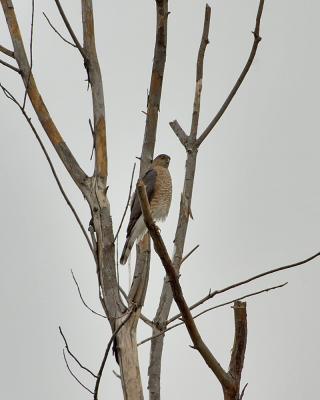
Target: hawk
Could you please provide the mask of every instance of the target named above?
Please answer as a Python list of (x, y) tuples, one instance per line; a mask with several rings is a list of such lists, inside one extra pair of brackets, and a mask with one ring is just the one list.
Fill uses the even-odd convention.
[[(142, 180), (146, 186), (146, 190), (150, 206), (151, 214), (154, 220), (165, 220), (168, 214), (171, 202), (172, 194), (172, 185), (171, 176), (168, 168), (170, 161), (170, 157), (165, 154), (159, 154), (153, 161), (149, 169), (143, 177)], [(143, 217), (138, 196), (136, 191), (132, 197), (130, 218), (127, 230), (126, 240), (120, 260), (121, 264), (125, 265), (136, 240), (141, 240), (147, 230)]]

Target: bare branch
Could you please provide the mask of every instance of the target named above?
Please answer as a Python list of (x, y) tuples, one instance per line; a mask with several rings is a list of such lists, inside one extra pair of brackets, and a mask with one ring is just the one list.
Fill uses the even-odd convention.
[(132, 311), (130, 311), (123, 321), (120, 324), (116, 329), (112, 335), (108, 343), (104, 356), (102, 360), (101, 365), (97, 374), (97, 377), (94, 392), (94, 400), (98, 400), (98, 394), (101, 378), (105, 365), (111, 346), (117, 335), (121, 329), (131, 317)]
[(89, 117), (89, 124), (93, 140), (92, 150), (90, 158), (91, 161), (94, 153), (95, 145), (95, 135), (94, 130), (91, 119)]
[(30, 80), (33, 64), (33, 40), (34, 20), (34, 0), (32, 0), (31, 22), (30, 35), (30, 43), (29, 47), (30, 55), (30, 67), (29, 69), (27, 82), (25, 90), (22, 108), (24, 109), (25, 107), (27, 96)]
[(28, 60), (24, 46), (16, 16), (14, 7), (11, 0), (0, 0), (6, 19), (14, 49), (14, 54), (19, 67), (24, 84), (28, 91), (29, 98), (41, 124), (59, 156), (69, 173), (83, 194), (86, 196), (88, 192), (88, 178), (81, 168), (63, 139), (60, 133), (55, 125), (37, 88), (32, 72), (29, 79), (30, 66)]
[(175, 120), (169, 123), (169, 124), (172, 129), (180, 141), (183, 146), (187, 149), (188, 147), (189, 142), (189, 138), (188, 136), (180, 125), (177, 120)]
[[(186, 150), (187, 156), (185, 167), (185, 175), (179, 210), (179, 216), (174, 241), (174, 249), (173, 264), (176, 271), (179, 271), (183, 255), (186, 236), (188, 227), (191, 205), (197, 157), (197, 149), (195, 145), (195, 138), (188, 137), (176, 120), (169, 124)], [(152, 341), (151, 346), (150, 359), (148, 371), (149, 376), (148, 387), (149, 385), (150, 400), (158, 400), (160, 397), (160, 369), (163, 346), (163, 335), (157, 339)], [(168, 317), (173, 299), (170, 283), (165, 279), (162, 289), (158, 307), (154, 319), (156, 326), (162, 327)], [(208, 23), (208, 9), (206, 8), (203, 33), (201, 37), (206, 36), (206, 32), (209, 28)], [(159, 332), (156, 327), (153, 331), (153, 336)], [(200, 106), (200, 95), (198, 99)]]
[(136, 163), (134, 163), (133, 169), (132, 171), (130, 183), (128, 197), (124, 212), (122, 216), (122, 218), (118, 229), (116, 233), (114, 241), (116, 240), (118, 236), (120, 231), (126, 214), (129, 206), (131, 197), (132, 189), (134, 174), (136, 166)]
[(202, 89), (203, 69), (203, 62), (206, 48), (209, 41), (208, 37), (210, 24), (211, 10), (210, 6), (208, 4), (206, 5), (203, 31), (201, 41), (199, 49), (197, 61), (196, 80), (195, 92), (194, 99), (193, 108), (192, 121), (190, 135), (190, 139), (195, 139), (197, 135), (200, 110), (201, 93)]
[(95, 258), (95, 253), (92, 245), (84, 227), (74, 207), (68, 197), (58, 177), (50, 157), (37, 131), (30, 118), (27, 114), (25, 110), (22, 106), (12, 94), (8, 89), (6, 89), (0, 82), (0, 86), (6, 96), (11, 100), (18, 106), (24, 117), (28, 123), (38, 142), (48, 162), (49, 166), (58, 186), (61, 193), (67, 204), (71, 210), (76, 220), (79, 225), (81, 230), (84, 235), (86, 240), (93, 255)]
[(81, 368), (89, 373), (95, 378), (97, 378), (97, 375), (96, 375), (89, 369), (82, 364), (78, 359), (70, 350), (66, 339), (64, 335), (60, 326), (59, 325), (59, 330), (60, 334), (62, 337), (64, 341), (65, 345), (65, 347), (68, 353), (76, 362)]
[(83, 297), (78, 283), (76, 279), (72, 270), (71, 268), (71, 273), (74, 281), (77, 287), (78, 292), (81, 300), (85, 307), (94, 314), (103, 318), (106, 318), (106, 316), (95, 311), (87, 305)]
[(200, 246), (199, 244), (197, 245), (188, 253), (187, 254), (187, 255), (182, 258), (181, 263), (181, 264), (185, 262), (187, 258), (193, 254), (199, 247)]
[(189, 334), (195, 349), (197, 349), (208, 366), (216, 376), (223, 387), (230, 388), (234, 386), (232, 379), (228, 374), (221, 366), (211, 352), (202, 339), (193, 319), (191, 312), (184, 298), (178, 277), (158, 229), (153, 220), (151, 214), (145, 186), (142, 180), (139, 180), (137, 186), (137, 192), (139, 196), (141, 208), (143, 213), (144, 220), (154, 243), (155, 250), (159, 256), (169, 278), (170, 283), (174, 299), (182, 315)]
[(259, 43), (261, 41), (260, 32), (260, 23), (264, 4), (264, 0), (260, 0), (256, 18), (256, 22), (254, 32), (253, 30), (254, 39), (251, 51), (248, 59), (237, 81), (223, 104), (218, 112), (198, 139), (196, 143), (198, 148), (209, 134), (225, 112), (242, 83), (248, 72), (254, 60)]
[(0, 64), (1, 64), (18, 73), (21, 74), (21, 71), (16, 67), (15, 67), (8, 63), (0, 59)]
[(245, 393), (245, 391), (248, 385), (248, 383), (246, 383), (242, 390), (240, 395), (239, 400), (242, 400)]
[[(305, 264), (320, 256), (320, 252), (319, 252), (301, 261), (295, 263), (272, 269), (268, 270), (264, 272), (241, 281), (228, 286), (222, 289), (216, 290), (212, 292), (210, 290), (209, 294), (197, 302), (190, 306), (190, 310), (195, 308), (202, 304), (206, 301), (216, 296), (217, 295), (233, 289), (268, 275), (281, 271), (288, 269), (294, 268)], [(181, 317), (181, 314), (178, 314), (166, 321), (169, 323), (178, 318)]]
[(86, 56), (85, 52), (77, 38), (67, 18), (61, 5), (59, 0), (55, 0), (56, 5), (60, 14), (69, 33), (73, 40), (75, 45), (78, 49), (84, 59), (85, 60), (86, 60)]
[(8, 49), (1, 45), (0, 46), (0, 52), (1, 52), (12, 58), (15, 58), (14, 53), (14, 52)]
[[(195, 315), (193, 315), (193, 319), (195, 319), (204, 314), (212, 310), (223, 307), (227, 305), (233, 304), (236, 301), (238, 301), (254, 296), (280, 288), (284, 287), (287, 283), (286, 281), (286, 283), (272, 287), (267, 288), (259, 291), (248, 294), (232, 300), (217, 305), (206, 309), (199, 313)], [(139, 346), (147, 342), (160, 336), (162, 336), (167, 332), (179, 326), (184, 325), (183, 321), (175, 324), (168, 327), (166, 326), (168, 325), (174, 321), (179, 318), (180, 320), (181, 316), (181, 313), (176, 316), (172, 318), (165, 323), (166, 328), (161, 330), (155, 335), (147, 338), (138, 343), (138, 347)]]
[(168, 9), (168, 0), (158, 0), (156, 3), (157, 14), (156, 29), (156, 36), (153, 60), (152, 72), (148, 94), (147, 103), (147, 114), (145, 127), (144, 138), (141, 156), (140, 172), (139, 176), (142, 177), (148, 169), (153, 158), (156, 137), (158, 118), (158, 114), (160, 109), (160, 105), (164, 72), (166, 60), (167, 42), (167, 31)]
[(67, 360), (64, 349), (63, 350), (63, 354), (64, 360), (66, 364), (68, 370), (72, 377), (85, 389), (89, 392), (89, 393), (94, 394), (91, 390), (80, 381), (71, 370), (67, 361)]
[(105, 110), (103, 89), (103, 85), (99, 63), (96, 51), (95, 42), (94, 22), (93, 13), (92, 0), (82, 0), (83, 41), (84, 45), (83, 50), (84, 52), (85, 66), (88, 72), (88, 78), (91, 85), (94, 122), (95, 156), (95, 170), (94, 174), (102, 179), (103, 182), (106, 182), (108, 173), (107, 154), (106, 126), (105, 117)]
[(239, 389), (244, 361), (246, 348), (247, 338), (247, 322), (246, 303), (239, 301), (235, 301), (233, 306), (234, 310), (235, 331), (234, 336), (234, 342), (232, 350), (229, 368), (229, 374), (235, 379), (237, 388), (237, 392), (239, 392)]
[(112, 370), (113, 373), (117, 378), (121, 380), (121, 375), (114, 370)]
[[(231, 304), (237, 301), (240, 301), (260, 294), (269, 292), (269, 291), (277, 289), (286, 286), (288, 282), (275, 286), (267, 288), (259, 291), (253, 292), (249, 294), (242, 296), (227, 302), (222, 303), (218, 305), (208, 308), (197, 314), (192, 317), (196, 318), (212, 310)], [(168, 324), (174, 321), (173, 317), (172, 319), (168, 320)]]
[(214, 297), (215, 295), (220, 294), (227, 291), (243, 285), (265, 276), (281, 271), (288, 269), (294, 268), (305, 264), (320, 256), (320, 252), (317, 253), (301, 261), (296, 262), (291, 264), (280, 267), (275, 268), (259, 274), (239, 282), (226, 287), (222, 289), (218, 290), (215, 291), (210, 294), (210, 298)]
[(65, 42), (75, 48), (77, 48), (77, 46), (73, 43), (69, 41), (65, 38), (63, 36), (54, 26), (51, 22), (47, 15), (46, 15), (44, 11), (43, 14), (47, 21), (49, 25), (58, 36)]

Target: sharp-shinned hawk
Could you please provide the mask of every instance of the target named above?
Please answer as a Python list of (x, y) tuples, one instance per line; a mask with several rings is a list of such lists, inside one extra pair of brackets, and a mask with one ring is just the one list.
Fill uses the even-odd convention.
[[(172, 185), (171, 176), (168, 168), (170, 161), (170, 157), (165, 154), (160, 154), (155, 158), (150, 167), (142, 179), (146, 187), (146, 190), (150, 206), (151, 214), (154, 220), (163, 220), (167, 217), (171, 203), (172, 193)], [(135, 192), (132, 198), (130, 219), (128, 223), (126, 240), (120, 260), (121, 265), (126, 263), (132, 248), (136, 240), (141, 240), (147, 230), (143, 217), (138, 196), (136, 192)]]

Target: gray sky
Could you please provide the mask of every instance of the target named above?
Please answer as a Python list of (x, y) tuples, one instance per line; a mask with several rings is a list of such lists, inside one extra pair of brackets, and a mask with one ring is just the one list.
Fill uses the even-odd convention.
[[(209, 288), (216, 289), (271, 268), (303, 259), (319, 250), (319, 130), (318, 106), (320, 60), (318, 50), (320, 4), (316, 1), (283, 1), (266, 1), (261, 30), (263, 39), (252, 69), (228, 111), (200, 150), (192, 209), (194, 217), (190, 224), (186, 250), (199, 243), (201, 248), (183, 266), (181, 281), (188, 302), (192, 303), (207, 294)], [(78, 227), (57, 188), (43, 154), (19, 112), (4, 96), (0, 96), (2, 135), (0, 173), (3, 184), (1, 213), (2, 229), (2, 278), (0, 282), (0, 305), (2, 321), (0, 340), (2, 394), (5, 399), (87, 399), (88, 395), (68, 374), (62, 358), (63, 343), (58, 333), (58, 325), (62, 326), (72, 349), (90, 368), (97, 370), (111, 331), (105, 321), (92, 315), (82, 306), (71, 277), (70, 268), (74, 270), (87, 302), (100, 311), (94, 264), (87, 246)], [(269, 277), (220, 298), (216, 302), (287, 281), (288, 285), (281, 290), (248, 300), (248, 344), (242, 382), (248, 384), (245, 400), (300, 399), (314, 397), (320, 356), (317, 346), (320, 330), (316, 303), (319, 277), (319, 261), (315, 260), (303, 268)], [(147, 89), (149, 84), (154, 42), (154, 1), (95, 2), (97, 46), (103, 75), (106, 100), (110, 169), (109, 190), (114, 226), (118, 226), (126, 200), (131, 169), (142, 143)], [(59, 39), (48, 26), (42, 15), (44, 10), (61, 31), (65, 30), (52, 1), (36, 2), (36, 17), (34, 41), (34, 72), (40, 89), (52, 115), (70, 147), (88, 173), (93, 169), (90, 157), (92, 140), (88, 125), (91, 114), (90, 93), (86, 91), (85, 73), (79, 53)], [(167, 60), (156, 153), (163, 152), (170, 154), (174, 189), (173, 202), (169, 217), (161, 229), (168, 247), (172, 248), (184, 170), (184, 150), (168, 126), (169, 121), (176, 119), (189, 130), (194, 88), (195, 62), (201, 34), (205, 1), (180, 0), (170, 2)], [(206, 54), (200, 130), (206, 127), (233, 85), (249, 54), (258, 1), (254, 0), (208, 1), (212, 8), (210, 43)], [(167, 334), (163, 359), (162, 398), (167, 399), (221, 398), (220, 386), (196, 353), (188, 347), (190, 340), (181, 326)], [(229, 307), (212, 312), (197, 320), (200, 331), (222, 365), (228, 366), (233, 337), (233, 313)], [(153, 319), (163, 279), (163, 269), (154, 255), (150, 281), (144, 313)], [(90, 219), (86, 204), (65, 172), (41, 131), (67, 191), (85, 223)], [(119, 369), (111, 356), (104, 375), (101, 398), (121, 399), (120, 382), (111, 372)], [(31, 1), (15, 0), (16, 9), (26, 42), (29, 37)], [(0, 65), (0, 81), (22, 99), (22, 86), (15, 74)], [(63, 1), (65, 9), (79, 37), (81, 33), (80, 2)], [(141, 369), (147, 399), (147, 369), (149, 344), (140, 348)], [(0, 43), (12, 48), (3, 17), (0, 13)], [(149, 336), (150, 329), (141, 324), (139, 340)], [(128, 287), (128, 275), (126, 267), (122, 271), (123, 286)], [(94, 382), (80, 373), (84, 382), (92, 387)], [(120, 248), (125, 240), (123, 231), (120, 237)]]

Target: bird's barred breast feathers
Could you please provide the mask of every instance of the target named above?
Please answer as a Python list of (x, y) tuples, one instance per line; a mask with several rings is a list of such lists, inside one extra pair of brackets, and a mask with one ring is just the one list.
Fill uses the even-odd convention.
[(150, 205), (152, 217), (156, 220), (164, 220), (167, 216), (170, 208), (172, 196), (172, 182), (170, 173), (168, 169), (161, 166), (155, 166), (154, 169), (156, 170), (157, 176), (156, 185), (154, 193), (155, 193), (151, 201)]

